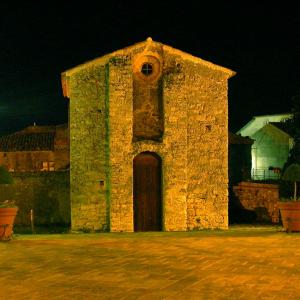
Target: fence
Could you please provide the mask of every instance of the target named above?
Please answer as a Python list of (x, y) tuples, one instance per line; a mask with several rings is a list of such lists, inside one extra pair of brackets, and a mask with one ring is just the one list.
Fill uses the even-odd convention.
[(251, 178), (254, 180), (279, 180), (281, 175), (280, 169), (278, 168), (271, 168), (273, 169), (265, 168), (259, 168), (255, 169), (253, 168), (251, 172)]

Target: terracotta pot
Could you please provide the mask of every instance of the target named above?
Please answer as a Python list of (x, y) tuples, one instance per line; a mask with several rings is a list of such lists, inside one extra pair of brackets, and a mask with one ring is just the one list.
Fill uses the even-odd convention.
[(300, 202), (298, 201), (291, 201), (289, 202), (279, 202), (278, 205), (279, 210), (280, 210), (282, 222), (284, 229), (288, 232), (300, 232)]
[(17, 215), (18, 208), (0, 208), (0, 241), (10, 240), (12, 236), (13, 232), (13, 227), (16, 215)]

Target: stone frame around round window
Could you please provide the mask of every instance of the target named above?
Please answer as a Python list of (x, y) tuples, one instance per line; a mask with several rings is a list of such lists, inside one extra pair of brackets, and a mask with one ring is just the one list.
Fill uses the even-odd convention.
[[(150, 81), (150, 82), (158, 80), (161, 74), (161, 64), (160, 60), (156, 57), (152, 55), (144, 55), (136, 58), (134, 63), (133, 66), (133, 71), (136, 76), (140, 79), (146, 81)], [(152, 66), (151, 73), (147, 74), (145, 74), (142, 70), (145, 65)]]

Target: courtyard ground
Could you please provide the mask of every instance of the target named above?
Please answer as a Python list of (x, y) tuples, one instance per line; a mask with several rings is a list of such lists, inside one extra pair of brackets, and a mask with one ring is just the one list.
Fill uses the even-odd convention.
[(152, 299), (226, 299), (230, 300), (239, 299), (300, 299), (300, 234), (283, 232), (281, 227), (266, 226), (262, 227), (235, 226), (226, 231), (169, 232), (76, 234), (57, 234), (15, 235), (13, 241), (0, 243), (0, 299), (10, 300), (15, 299), (66, 299), (79, 300), (92, 299)]

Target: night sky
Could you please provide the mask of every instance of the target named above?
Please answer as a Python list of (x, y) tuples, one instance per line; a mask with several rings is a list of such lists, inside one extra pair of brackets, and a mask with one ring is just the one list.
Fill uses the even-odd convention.
[(60, 1), (11, 1), (1, 1), (0, 9), (0, 135), (19, 130), (35, 122), (40, 125), (67, 123), (67, 106), (68, 100), (63, 97), (60, 81), (61, 72), (92, 59), (144, 40), (150, 36), (155, 40), (230, 69), (235, 70), (238, 74), (229, 81), (229, 127), (234, 133), (244, 125), (255, 115), (291, 112), (291, 97), (300, 93), (300, 17), (299, 10), (292, 6), (271, 5), (241, 1), (237, 2), (241, 6), (235, 6), (233, 1), (170, 1), (166, 0), (154, 1), (91, 1)]

